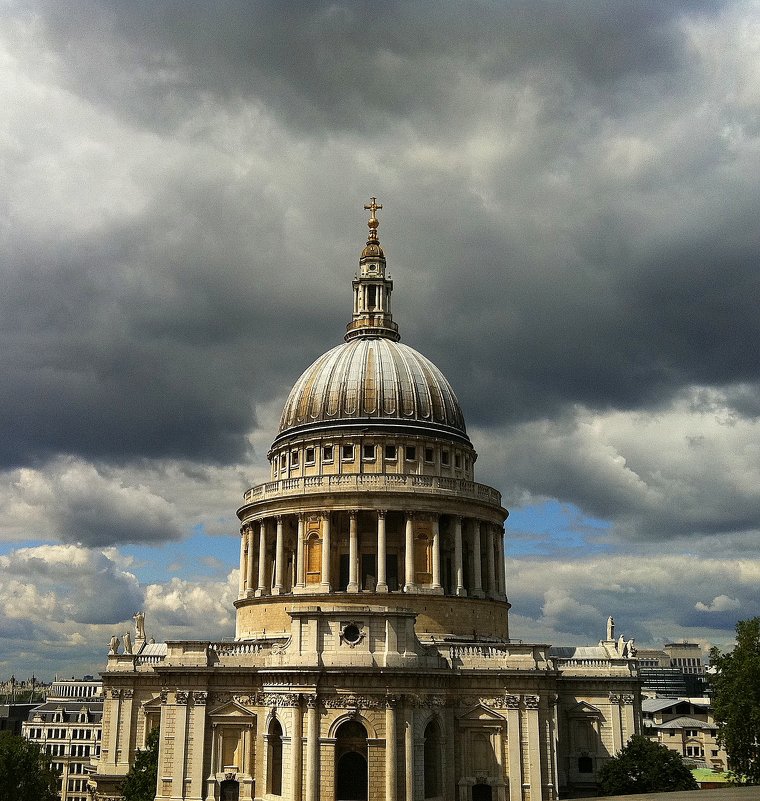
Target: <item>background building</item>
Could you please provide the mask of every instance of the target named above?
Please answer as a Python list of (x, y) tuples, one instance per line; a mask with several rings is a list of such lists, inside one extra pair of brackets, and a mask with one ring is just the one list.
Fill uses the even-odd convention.
[(87, 769), (92, 758), (97, 759), (100, 753), (102, 712), (103, 706), (102, 682), (87, 676), (81, 680), (54, 681), (45, 702), (34, 709), (22, 727), (22, 735), (29, 740), (38, 744), (49, 757), (54, 770), (59, 774), (59, 798), (63, 801), (88, 801), (87, 782)]
[(612, 620), (599, 646), (551, 650), (547, 643), (524, 643), (510, 638), (504, 556), (506, 510), (496, 489), (475, 482), (475, 454), (454, 390), (436, 366), (401, 340), (391, 312), (392, 284), (378, 237), (377, 203), (370, 202), (369, 234), (353, 284), (353, 312), (343, 342), (315, 361), (297, 381), (287, 399), (270, 453), (271, 481), (246, 491), (241, 509), (240, 577), (234, 642), (177, 641), (150, 645), (138, 615), (134, 644), (113, 638), (104, 680), (103, 746), (91, 786), (100, 799), (118, 798), (118, 787), (151, 727), (161, 724), (157, 799), (293, 799), (309, 801), (328, 799), (486, 801), (545, 801), (594, 788), (597, 769), (639, 729), (638, 677), (629, 642), (615, 640)]

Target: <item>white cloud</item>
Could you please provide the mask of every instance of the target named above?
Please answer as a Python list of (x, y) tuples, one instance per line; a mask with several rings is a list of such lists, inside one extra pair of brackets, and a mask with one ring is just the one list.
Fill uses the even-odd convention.
[(695, 610), (706, 612), (722, 612), (738, 610), (741, 606), (741, 602), (737, 599), (729, 597), (725, 595), (720, 595), (713, 598), (707, 605), (700, 601), (695, 604)]

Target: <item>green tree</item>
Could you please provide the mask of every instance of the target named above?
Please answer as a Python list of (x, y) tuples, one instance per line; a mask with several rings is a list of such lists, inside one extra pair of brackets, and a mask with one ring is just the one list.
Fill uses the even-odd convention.
[(598, 776), (601, 789), (604, 795), (633, 794), (699, 789), (695, 779), (679, 754), (640, 735), (634, 735), (623, 749), (600, 769)]
[(127, 775), (121, 789), (125, 801), (154, 801), (156, 795), (158, 760), (159, 730), (157, 726), (151, 730), (146, 739), (146, 748), (138, 752), (134, 763)]
[(717, 672), (709, 677), (713, 695), (713, 712), (718, 724), (718, 741), (725, 749), (729, 758), (729, 767), (739, 782), (749, 784), (760, 784), (760, 616), (736, 623), (736, 644), (733, 651), (723, 654), (716, 648), (712, 648), (711, 657)]
[(9, 732), (1, 732), (0, 737), (0, 801), (55, 801), (58, 780), (46, 758), (37, 745)]

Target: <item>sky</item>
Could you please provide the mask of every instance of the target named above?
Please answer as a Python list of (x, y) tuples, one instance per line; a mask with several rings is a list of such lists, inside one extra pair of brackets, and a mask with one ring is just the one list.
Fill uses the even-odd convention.
[(735, 621), (760, 614), (760, 56), (760, 3), (694, 0), (467, 2), (225, 2), (1, 0), (0, 13), (0, 677), (83, 675), (104, 667), (109, 637), (126, 631), (139, 608), (156, 640), (232, 637), (242, 492), (268, 475), (266, 455), (288, 390), (311, 361), (339, 342), (351, 312), (351, 283), (367, 231), (363, 204), (378, 197), (381, 239), (395, 284), (393, 312), (403, 340), (438, 364), (457, 392), (478, 457), (476, 479), (499, 489), (510, 512), (506, 540), (511, 635), (522, 640), (566, 644), (594, 643), (604, 636), (607, 615), (641, 647), (681, 640), (731, 647)]

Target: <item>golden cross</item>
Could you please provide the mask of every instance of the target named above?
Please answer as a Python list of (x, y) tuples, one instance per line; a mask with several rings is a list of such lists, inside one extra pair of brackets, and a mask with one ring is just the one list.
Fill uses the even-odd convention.
[(376, 211), (384, 207), (380, 204), (376, 204), (376, 199), (373, 195), (370, 204), (365, 204), (364, 207), (365, 210), (370, 210), (371, 212), (370, 223), (377, 221), (376, 215)]

